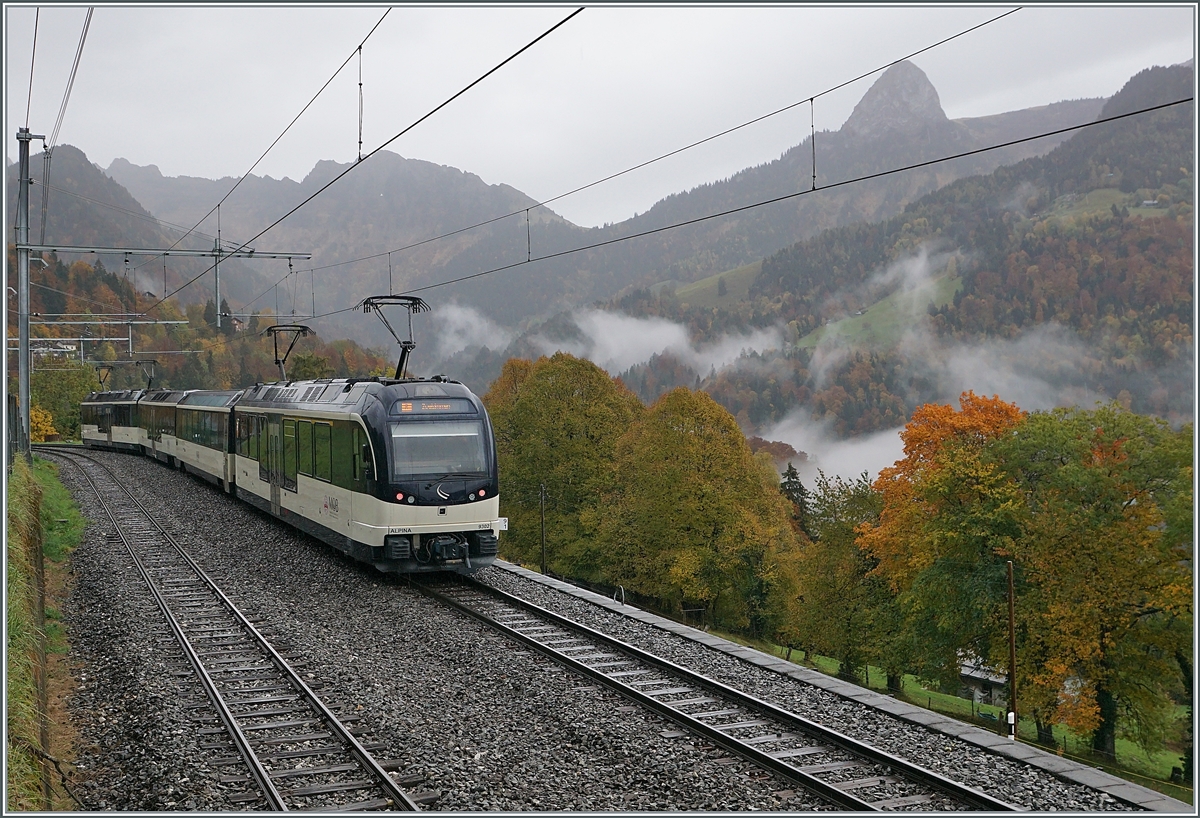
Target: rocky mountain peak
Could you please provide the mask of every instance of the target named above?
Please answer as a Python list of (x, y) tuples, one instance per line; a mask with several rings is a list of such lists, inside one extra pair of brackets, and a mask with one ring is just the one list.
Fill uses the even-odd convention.
[(936, 90), (924, 72), (911, 62), (903, 61), (888, 68), (871, 87), (855, 107), (851, 115), (840, 131), (846, 134), (861, 137), (878, 136), (890, 131), (908, 136), (913, 136), (926, 132), (930, 126), (948, 122)]

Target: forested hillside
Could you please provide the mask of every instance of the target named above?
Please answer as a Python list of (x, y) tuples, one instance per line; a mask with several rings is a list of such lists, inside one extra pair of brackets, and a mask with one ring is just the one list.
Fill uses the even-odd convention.
[[(1193, 107), (1187, 104), (1084, 130), (1045, 156), (953, 183), (914, 202), (893, 218), (834, 229), (766, 258), (745, 300), (726, 307), (694, 307), (666, 292), (637, 291), (613, 303), (611, 308), (640, 316), (658, 316), (685, 323), (697, 343), (731, 331), (785, 325), (792, 348), (751, 357), (737, 369), (712, 373), (696, 372), (665, 357), (622, 374), (624, 380), (647, 400), (678, 385), (701, 386), (738, 417), (745, 429), (759, 428), (801, 405), (845, 435), (895, 427), (918, 405), (954, 392), (943, 363), (968, 347), (988, 356), (991, 366), (1029, 371), (1082, 402), (1109, 397), (1135, 409), (1179, 420), (1191, 417), (1194, 356), (1193, 298)], [(1102, 115), (1109, 116), (1191, 96), (1192, 71), (1187, 66), (1144, 70), (1107, 104)], [(863, 340), (836, 340), (838, 323), (898, 292), (908, 298), (907, 330), (890, 336), (867, 329)], [(942, 281), (952, 295), (935, 304), (932, 295)], [(803, 341), (818, 331), (823, 339), (814, 345)]]
[[(518, 262), (613, 240), (809, 188), (813, 176), (811, 135), (797, 132), (797, 145), (774, 161), (672, 196), (620, 223), (589, 229), (570, 224), (506, 184), (487, 184), (474, 174), (382, 151), (255, 243), (261, 249), (311, 251), (320, 270), (313, 281), (321, 312), (348, 306), (365, 295), (386, 292), (390, 281), (396, 291), (514, 265), (502, 273), (471, 280), (436, 295), (478, 308), (499, 323), (511, 326), (614, 295), (627, 288), (667, 279), (690, 281), (756, 260), (826, 228), (893, 215), (906, 203), (957, 178), (1048, 151), (1061, 136), (847, 189), (832, 191), (691, 226), (526, 265)], [(1045, 131), (1093, 118), (1102, 100), (1077, 100), (976, 120), (948, 121), (929, 81), (917, 66), (903, 62), (885, 72), (868, 91), (849, 122), (839, 130), (817, 132), (817, 180), (820, 185), (1002, 140), (1016, 128)], [(250, 238), (350, 166), (322, 161), (301, 181), (250, 176), (222, 206), (223, 237), (239, 241)], [(190, 225), (205, 214), (236, 181), (162, 176), (155, 166), (139, 167), (118, 158), (106, 171), (158, 217)], [(340, 335), (383, 342), (373, 328), (336, 315), (325, 320)], [(458, 234), (454, 231), (494, 219), (498, 220)]]
[[(79, 402), (88, 391), (99, 389), (99, 375), (104, 374), (106, 389), (144, 388), (151, 372), (156, 386), (179, 388), (234, 389), (279, 379), (272, 339), (261, 332), (276, 321), (270, 310), (258, 313), (245, 322), (224, 321), (218, 330), (214, 302), (182, 306), (172, 298), (139, 320), (183, 323), (64, 325), (53, 327), (37, 323), (43, 315), (72, 313), (80, 320), (90, 314), (103, 322), (105, 314), (132, 315), (149, 308), (157, 300), (136, 292), (126, 275), (78, 261), (68, 266), (50, 253), (46, 265), (31, 264), (31, 344), (34, 350), (31, 378), (31, 417), (39, 408), (49, 412), (53, 432), (68, 439), (77, 438), (79, 430)], [(286, 367), (290, 378), (367, 376), (394, 372), (394, 362), (349, 340), (324, 341), (317, 335), (299, 339)], [(8, 376), (15, 394), (16, 357), (11, 355)], [(8, 255), (9, 273), (16, 270), (15, 250), (10, 246)], [(154, 368), (134, 365), (133, 360), (154, 361)], [(284, 354), (291, 336), (284, 336), (279, 352)], [(108, 371), (98, 372), (95, 366), (103, 364)], [(129, 354), (131, 337), (134, 356)]]
[[(91, 163), (81, 151), (71, 145), (60, 145), (54, 148), (48, 168), (42, 153), (31, 156), (30, 233), (31, 242), (86, 247), (173, 248), (196, 250), (212, 250), (215, 234), (198, 233), (183, 237), (187, 227), (177, 230), (159, 221), (129, 191)], [(84, 256), (83, 261), (100, 263), (128, 278), (138, 292), (163, 296), (211, 267), (211, 259), (172, 255), (166, 258), (116, 253)], [(223, 262), (223, 292), (237, 304), (267, 280), (260, 277), (261, 269), (233, 259)], [(203, 277), (203, 283), (180, 294), (186, 303), (202, 300), (213, 292), (211, 273)], [(6, 193), (9, 213), (15, 214), (18, 189), (16, 164), (8, 166)], [(45, 227), (42, 223), (43, 193), (46, 192)], [(65, 259), (68, 263), (80, 257)]]

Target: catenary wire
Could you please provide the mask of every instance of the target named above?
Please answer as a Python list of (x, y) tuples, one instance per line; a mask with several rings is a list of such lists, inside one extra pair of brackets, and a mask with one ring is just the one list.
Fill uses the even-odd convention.
[[(342, 178), (376, 154), (426, 120), (545, 38), (583, 11), (582, 7), (576, 10), (456, 93), (363, 157), (363, 161), (352, 164), (316, 191), (254, 236), (242, 243), (239, 249), (244, 248), (268, 232), (314, 199)], [(155, 308), (169, 297), (176, 294), (197, 281), (214, 268), (211, 266), (149, 307), (146, 312)]]
[(31, 62), (28, 94), (27, 99), (27, 107), (25, 123), (26, 130), (28, 130), (31, 106), (32, 92), (36, 54), (38, 27), (40, 15), (40, 7), (35, 9), (35, 19), (31, 55)]
[[(497, 273), (540, 261), (557, 258), (695, 224), (827, 190), (860, 183), (1033, 141), (1116, 121), (1191, 102), (1193, 97), (1182, 99), (1085, 123), (1049, 131), (993, 145), (836, 182), (814, 189), (807, 189), (680, 222), (567, 250), (556, 252), (481, 272), (407, 290), (403, 293), (416, 293)], [(320, 318), (356, 309), (358, 304), (312, 317)]]
[(48, 147), (51, 152), (57, 143), (57, 138), (64, 120), (67, 108), (77, 74), (94, 9), (93, 7), (89, 7), (86, 15), (71, 71), (55, 125), (48, 143)]
[(42, 193), (40, 212), (40, 243), (44, 244), (48, 217), (48, 205), (52, 158), (74, 85), (87, 36), (94, 8), (89, 7), (85, 19), (68, 81), (60, 107), (57, 119), (48, 141), (44, 143)]
[[(813, 101), (840, 89), (1000, 20), (1022, 9), (1017, 7), (976, 25), (961, 31), (832, 87), (800, 100), (669, 152), (539, 202), (534, 205), (394, 249), (353, 259), (310, 268), (313, 271), (320, 271), (376, 259), (409, 250), (503, 220), (535, 208), (546, 206), (567, 197), (620, 177), (740, 130)], [(242, 307), (249, 307), (273, 289), (269, 287)]]
[[(233, 186), (211, 210), (207, 213), (187, 232), (171, 245), (171, 250), (193, 232), (223, 204), (263, 160), (267, 155), (280, 141), (349, 63), (356, 53), (360, 53), (362, 47), (376, 31), (391, 11), (389, 7), (364, 38), (309, 101), (244, 174), (237, 180)], [(158, 257), (152, 257), (139, 266), (135, 270), (156, 261)], [(239, 249), (249, 243), (245, 242)]]
[[(681, 222), (656, 228), (625, 236), (517, 262), (477, 273), (407, 290), (406, 293), (416, 293), (507, 271), (541, 261), (557, 258), (670, 230), (828, 190), (860, 183), (1033, 141), (1047, 137), (1080, 130), (1192, 102), (1193, 97), (1178, 100), (1089, 122), (1037, 134), (986, 147), (933, 159), (833, 183), (814, 189), (808, 189)], [(359, 302), (354, 305), (307, 317), (314, 321), (359, 309)], [(198, 351), (206, 351), (228, 342), (229, 338), (219, 338), (212, 343), (200, 347)]]

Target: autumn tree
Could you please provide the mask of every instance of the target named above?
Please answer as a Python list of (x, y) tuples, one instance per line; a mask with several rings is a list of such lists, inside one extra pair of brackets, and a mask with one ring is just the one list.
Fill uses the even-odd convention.
[(936, 510), (920, 500), (918, 489), (938, 467), (937, 458), (945, 444), (952, 441), (967, 449), (977, 451), (988, 441), (1010, 429), (1025, 415), (1019, 408), (996, 397), (986, 398), (969, 391), (960, 396), (958, 412), (948, 405), (926, 404), (918, 408), (900, 434), (904, 445), (904, 457), (892, 466), (881, 470), (873, 486), (884, 496), (878, 525), (860, 527), (859, 544), (880, 562), (877, 573), (888, 579), (897, 590), (909, 587), (918, 571), (930, 564), (936, 557), (936, 553), (922, 553), (916, 534)]
[[(864, 670), (868, 659), (882, 655), (880, 637), (892, 618), (892, 595), (885, 581), (871, 574), (876, 562), (856, 545), (855, 527), (874, 523), (878, 517), (881, 497), (872, 487), (865, 473), (850, 481), (818, 471), (814, 489), (807, 498), (807, 526), (812, 538), (799, 546), (799, 602), (790, 624), (801, 633), (805, 649), (838, 660), (841, 675), (852, 678)], [(898, 678), (899, 671), (888, 675)]]
[(1175, 432), (1162, 420), (1136, 415), (1115, 404), (1093, 410), (1067, 409), (1036, 413), (990, 447), (990, 460), (1002, 468), (1020, 492), (1019, 532), (1012, 541), (1013, 558), (1023, 572), (1025, 589), (1020, 601), (1028, 644), (1038, 660), (1036, 667), (1022, 667), (1021, 678), (1033, 698), (1049, 709), (1049, 716), (1093, 737), (1093, 750), (1112, 757), (1120, 724), (1145, 747), (1160, 745), (1171, 716), (1171, 691), (1182, 689), (1183, 675), (1190, 675), (1193, 613), (1191, 525), (1180, 520), (1181, 507), (1192, 508), (1191, 468), (1193, 441), (1191, 426)]
[(957, 679), (960, 662), (969, 655), (990, 661), (1003, 598), (1006, 563), (1013, 533), (1004, 479), (979, 459), (985, 445), (1017, 424), (1023, 415), (1016, 405), (966, 392), (960, 398), (958, 411), (949, 406), (928, 404), (918, 408), (901, 433), (905, 456), (894, 465), (882, 470), (873, 487), (882, 495), (878, 523), (862, 523), (857, 530), (859, 547), (876, 563), (872, 574), (887, 581), (896, 598), (894, 633), (904, 633), (890, 642), (895, 649), (884, 654), (894, 668), (901, 661), (926, 678), (949, 682)]
[(761, 635), (775, 628), (769, 601), (776, 556), (794, 547), (787, 501), (779, 494), (778, 479), (768, 455), (753, 456), (733, 417), (706, 394), (679, 387), (661, 398), (616, 442), (617, 467), (602, 504), (595, 508), (599, 538), (609, 559), (605, 570), (608, 580), (653, 598), (670, 609), (702, 608), (708, 622)]
[(636, 397), (596, 365), (561, 352), (534, 362), (512, 360), (484, 399), (495, 427), (500, 471), (500, 497), (511, 526), (502, 544), (505, 554), (520, 562), (541, 562), (540, 493), (544, 485), (548, 564), (559, 572), (592, 579), (600, 577), (604, 557), (593, 534), (594, 516), (587, 513), (613, 481), (616, 439), (639, 418), (644, 409)]
[(59, 434), (53, 424), (53, 419), (51, 413), (34, 404), (30, 409), (30, 441), (38, 443), (45, 442), (48, 437)]

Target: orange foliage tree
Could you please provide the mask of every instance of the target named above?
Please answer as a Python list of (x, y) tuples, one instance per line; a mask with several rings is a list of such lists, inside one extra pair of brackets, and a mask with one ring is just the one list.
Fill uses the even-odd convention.
[(986, 443), (1013, 428), (1026, 414), (1015, 405), (995, 397), (985, 398), (968, 391), (960, 396), (958, 411), (948, 405), (927, 404), (917, 408), (901, 434), (904, 445), (904, 457), (892, 466), (882, 469), (873, 487), (883, 495), (883, 505), (878, 524), (859, 527), (859, 544), (880, 562), (876, 572), (889, 579), (894, 589), (900, 590), (910, 585), (916, 573), (929, 565), (935, 555), (929, 552), (923, 553), (915, 533), (936, 510), (918, 499), (918, 487), (937, 469), (938, 456), (949, 443), (966, 450), (977, 451)]

